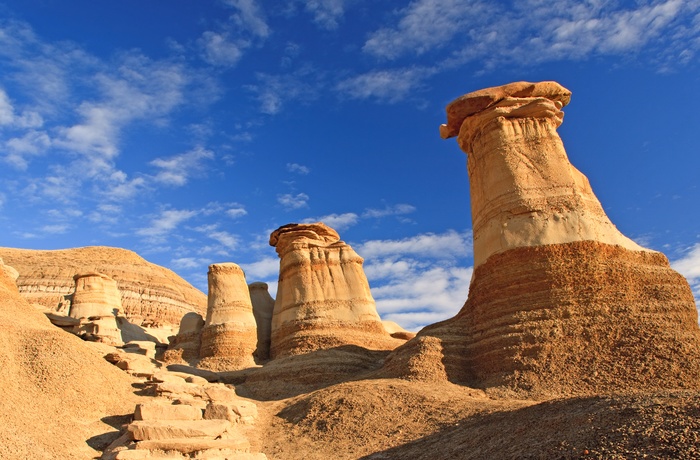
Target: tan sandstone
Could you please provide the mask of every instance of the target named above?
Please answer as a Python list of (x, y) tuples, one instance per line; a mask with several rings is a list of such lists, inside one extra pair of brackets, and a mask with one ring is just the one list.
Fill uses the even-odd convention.
[(475, 268), (467, 301), (456, 317), (426, 328), (386, 360), (386, 374), (415, 378), (442, 378), (486, 389), (544, 395), (619, 391), (623, 387), (630, 391), (700, 386), (700, 330), (692, 292), (682, 276), (670, 268), (666, 256), (640, 247), (620, 233), (608, 219), (585, 177), (570, 164), (556, 130), (563, 120), (562, 106), (568, 102), (571, 93), (554, 82), (518, 83), (467, 94), (448, 106), (448, 123), (441, 128), (444, 137), (459, 132), (458, 143), (467, 154), (472, 206)]
[(262, 361), (269, 359), (270, 350), (271, 332), (272, 319), (275, 301), (269, 293), (267, 283), (261, 282), (255, 282), (248, 285), (257, 329), (257, 341), (256, 357)]
[(233, 263), (210, 264), (208, 276), (209, 289), (207, 314), (202, 333), (199, 366), (207, 369), (218, 370), (234, 370), (241, 369), (255, 365), (254, 354), (257, 344), (257, 337), (256, 326), (250, 295), (243, 271), (239, 266)]
[(347, 345), (355, 345), (371, 349), (392, 349), (404, 342), (390, 337), (383, 327), (362, 266), (364, 261), (351, 247), (341, 240), (336, 231), (322, 223), (309, 224), (291, 224), (283, 226), (273, 232), (270, 237), (270, 245), (275, 247), (280, 259), (280, 269), (278, 289), (272, 321), (270, 354), (272, 358), (303, 353)]
[(198, 361), (201, 345), (201, 335), (204, 324), (204, 320), (201, 315), (195, 312), (189, 312), (182, 317), (177, 335), (173, 337), (164, 356), (164, 361), (170, 363), (186, 362), (190, 363)]
[(130, 322), (141, 325), (168, 325), (176, 327), (187, 312), (194, 311), (204, 315), (206, 308), (206, 296), (172, 271), (147, 261), (133, 252), (124, 249), (100, 246), (89, 246), (80, 248), (57, 250), (40, 250), (0, 248), (0, 256), (20, 273), (17, 283), (21, 294), (31, 303), (38, 303), (55, 312), (67, 314), (71, 306), (71, 298), (74, 291), (74, 275), (81, 273), (95, 272), (104, 274), (117, 281), (125, 316)]

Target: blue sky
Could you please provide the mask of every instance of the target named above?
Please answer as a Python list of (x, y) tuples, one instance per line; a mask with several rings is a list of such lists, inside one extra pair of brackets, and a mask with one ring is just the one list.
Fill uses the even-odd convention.
[(456, 314), (466, 298), (471, 271), (471, 226), (466, 158), (453, 140), (441, 141), (438, 132), (446, 104), (464, 93), (513, 81), (555, 80), (574, 92), (560, 132), (572, 163), (586, 175), (610, 217), (622, 232), (644, 245), (664, 252), (687, 277), (700, 299), (699, 87), (700, 1), (540, 1), (434, 0), (184, 1), (0, 0), (0, 246), (48, 249), (95, 245), (124, 247), (173, 270), (205, 292), (207, 265), (228, 260), (244, 267), (248, 282), (267, 281), (275, 292), (279, 259), (267, 242), (271, 231), (286, 223), (322, 220), (336, 229), (365, 260), (365, 267), (380, 314), (412, 330)]

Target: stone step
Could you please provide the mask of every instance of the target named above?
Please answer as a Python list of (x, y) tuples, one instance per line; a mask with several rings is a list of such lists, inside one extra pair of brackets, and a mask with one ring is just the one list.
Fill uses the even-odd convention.
[(204, 439), (182, 438), (177, 438), (173, 439), (147, 440), (136, 443), (136, 450), (165, 451), (176, 451), (185, 454), (190, 454), (214, 449), (221, 450), (229, 450), (243, 454), (247, 452), (250, 448), (250, 444), (248, 440), (244, 438), (228, 439)]
[(222, 435), (232, 424), (226, 420), (204, 420), (184, 421), (180, 420), (160, 421), (139, 421), (137, 420), (128, 425), (127, 430), (132, 433), (134, 439), (138, 441), (153, 440), (167, 440), (181, 438), (208, 438), (213, 439)]

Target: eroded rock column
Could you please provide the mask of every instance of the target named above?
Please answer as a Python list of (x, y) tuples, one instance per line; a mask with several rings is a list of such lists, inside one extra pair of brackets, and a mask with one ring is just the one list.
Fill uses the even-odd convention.
[(467, 301), (456, 317), (427, 328), (387, 361), (388, 374), (429, 377), (438, 368), (447, 379), (484, 388), (549, 395), (613, 391), (621, 386), (639, 389), (697, 387), (700, 374), (700, 332), (692, 293), (685, 279), (671, 268), (665, 255), (641, 247), (620, 233), (606, 216), (586, 177), (570, 164), (557, 130), (563, 119), (561, 108), (569, 102), (570, 92), (555, 82), (529, 83), (521, 82), (474, 92), (457, 99), (447, 107), (448, 123), (440, 128), (443, 138), (457, 136), (460, 147), (467, 153), (474, 238), (474, 272)]
[(288, 224), (271, 233), (270, 245), (274, 246), (281, 260), (278, 290), (272, 320), (271, 343), (271, 354), (273, 358), (285, 355), (299, 354), (346, 345), (355, 345), (370, 349), (391, 349), (404, 342), (390, 337), (383, 327), (362, 266), (363, 260), (351, 247), (342, 241), (336, 231), (322, 223), (309, 224)]
[(75, 288), (69, 313), (70, 317), (80, 320), (80, 324), (75, 332), (90, 339), (104, 341), (119, 346), (122, 342), (121, 333), (117, 324), (117, 316), (122, 314), (121, 296), (116, 281), (103, 273), (85, 273), (74, 275)]
[(215, 370), (236, 370), (255, 365), (253, 356), (257, 343), (256, 325), (251, 300), (243, 271), (239, 266), (233, 263), (210, 264), (208, 275), (208, 304), (207, 315), (201, 337), (200, 362), (198, 366)]
[(249, 285), (249, 291), (253, 308), (253, 314), (255, 318), (257, 326), (257, 341), (256, 357), (260, 360), (267, 360), (270, 356), (271, 328), (275, 301), (269, 293), (267, 283), (261, 282), (254, 282)]

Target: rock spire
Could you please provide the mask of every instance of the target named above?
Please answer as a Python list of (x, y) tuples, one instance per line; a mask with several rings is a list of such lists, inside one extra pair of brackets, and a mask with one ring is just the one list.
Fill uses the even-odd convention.
[(242, 269), (233, 263), (210, 264), (208, 275), (208, 309), (201, 337), (200, 362), (198, 366), (215, 370), (235, 370), (249, 367), (255, 364), (253, 354), (257, 345), (257, 337), (256, 326), (251, 299)]
[(404, 341), (391, 338), (383, 327), (362, 266), (363, 260), (351, 247), (342, 241), (335, 230), (320, 222), (311, 224), (287, 224), (271, 233), (270, 245), (275, 247), (280, 259), (280, 275), (271, 328), (271, 357), (299, 354), (346, 345), (355, 345), (371, 349), (392, 349)]
[(449, 380), (487, 389), (545, 395), (612, 392), (621, 387), (642, 390), (698, 386), (700, 375), (700, 331), (693, 296), (686, 280), (671, 268), (665, 255), (641, 247), (620, 233), (604, 213), (585, 176), (571, 165), (556, 130), (563, 120), (561, 108), (569, 102), (570, 92), (555, 82), (530, 83), (520, 82), (470, 93), (455, 100), (447, 107), (448, 123), (440, 127), (442, 138), (458, 135), (458, 144), (467, 154), (474, 233), (474, 271), (466, 303), (456, 317), (426, 328), (388, 359), (385, 368), (389, 375), (430, 379), (439, 374)]

